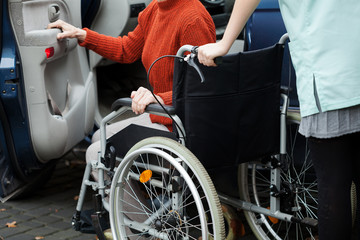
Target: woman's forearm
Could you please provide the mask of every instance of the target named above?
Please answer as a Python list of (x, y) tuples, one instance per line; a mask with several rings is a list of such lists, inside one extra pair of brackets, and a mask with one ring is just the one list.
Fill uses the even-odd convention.
[(235, 40), (237, 39), (240, 33), (244, 27), (248, 19), (256, 8), (260, 1), (261, 0), (236, 0), (234, 6), (230, 19), (227, 26), (223, 38), (219, 42), (206, 44), (199, 47), (198, 52), (198, 59), (200, 63), (209, 66), (216, 66), (214, 58), (227, 54)]
[(260, 1), (261, 0), (236, 0), (234, 5), (230, 19), (227, 26), (223, 37), (221, 41), (221, 44), (226, 48), (228, 53), (230, 48), (234, 42), (238, 37), (240, 33), (244, 27), (247, 21), (258, 5)]

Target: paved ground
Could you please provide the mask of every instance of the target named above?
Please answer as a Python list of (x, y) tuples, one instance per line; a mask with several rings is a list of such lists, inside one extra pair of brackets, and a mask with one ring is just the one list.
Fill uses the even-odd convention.
[[(32, 240), (36, 239), (57, 240), (65, 239), (78, 240), (89, 240), (96, 239), (96, 236), (91, 234), (83, 234), (72, 229), (71, 224), (71, 219), (75, 210), (76, 202), (76, 196), (78, 195), (84, 167), (84, 161), (76, 158), (70, 153), (63, 159), (59, 161), (55, 172), (50, 180), (41, 191), (38, 191), (31, 196), (20, 200), (10, 200), (3, 204), (0, 203), (0, 239), (13, 240)], [(88, 195), (85, 206), (90, 207), (92, 198)], [(10, 228), (5, 225), (12, 222), (16, 221), (16, 227)]]

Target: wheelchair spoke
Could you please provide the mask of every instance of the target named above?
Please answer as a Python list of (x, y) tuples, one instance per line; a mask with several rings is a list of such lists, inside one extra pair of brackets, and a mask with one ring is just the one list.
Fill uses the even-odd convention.
[(124, 190), (127, 194), (129, 196), (136, 202), (139, 203), (141, 208), (137, 207), (133, 205), (132, 206), (130, 202), (125, 202), (123, 203), (134, 207), (139, 210), (141, 210), (145, 213), (150, 212), (150, 210), (147, 206), (142, 203), (136, 194), (134, 190), (131, 186), (131, 183), (130, 185), (128, 179), (127, 182), (128, 184), (127, 184), (130, 188), (131, 192), (130, 192), (126, 190)]

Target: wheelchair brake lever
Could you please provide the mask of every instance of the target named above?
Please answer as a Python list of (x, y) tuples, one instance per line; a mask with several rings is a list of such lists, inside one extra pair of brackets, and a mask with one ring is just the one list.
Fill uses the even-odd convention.
[[(196, 63), (195, 64), (194, 58), (197, 56), (198, 52), (198, 46), (193, 46), (190, 51), (192, 53), (188, 55), (184, 58), (185, 61), (197, 71), (201, 79), (201, 83), (203, 83), (205, 80), (205, 78), (202, 72)], [(216, 65), (221, 65), (223, 62), (223, 57), (220, 56), (215, 58), (214, 61)]]
[(198, 47), (196, 46), (191, 49), (191, 53), (184, 58), (185, 61), (197, 71), (201, 79), (201, 83), (203, 83), (205, 80), (204, 76), (198, 65), (195, 63), (194, 59), (197, 55), (197, 49)]

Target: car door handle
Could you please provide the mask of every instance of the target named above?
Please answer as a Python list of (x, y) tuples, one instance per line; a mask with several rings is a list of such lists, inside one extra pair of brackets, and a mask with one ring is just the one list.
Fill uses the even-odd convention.
[(48, 14), (49, 20), (50, 22), (54, 22), (59, 19), (60, 15), (60, 8), (58, 4), (51, 4), (50, 6), (49, 4), (48, 10)]

